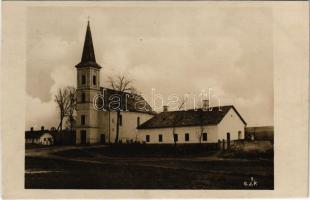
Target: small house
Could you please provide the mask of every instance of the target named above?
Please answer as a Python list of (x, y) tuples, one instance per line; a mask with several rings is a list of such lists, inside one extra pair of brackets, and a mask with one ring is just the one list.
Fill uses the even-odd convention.
[(52, 135), (49, 130), (44, 130), (44, 127), (41, 127), (41, 130), (36, 130), (36, 131), (31, 128), (31, 130), (25, 132), (25, 143), (28, 144), (34, 144), (49, 145), (53, 145), (54, 143), (54, 139)]

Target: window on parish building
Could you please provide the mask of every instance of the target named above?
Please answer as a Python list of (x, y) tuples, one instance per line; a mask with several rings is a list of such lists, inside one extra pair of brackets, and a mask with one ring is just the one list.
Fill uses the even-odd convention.
[(238, 131), (238, 140), (242, 139), (241, 138), (241, 136), (242, 132), (240, 131)]
[(185, 141), (189, 141), (189, 133), (186, 133), (185, 136)]
[(208, 140), (207, 133), (203, 133), (202, 137), (203, 135), (203, 141), (207, 141)]
[(81, 102), (83, 102), (83, 104), (86, 100), (86, 96), (84, 92), (81, 94)]
[(81, 115), (81, 125), (85, 125), (85, 117), (86, 119), (85, 115)]
[(146, 135), (146, 142), (150, 142), (150, 136), (148, 135)]
[(96, 85), (97, 80), (96, 82), (96, 76), (93, 76), (93, 85)]
[(119, 124), (121, 127), (123, 123), (122, 122), (122, 115), (119, 115)]
[(86, 76), (84, 75), (82, 75), (82, 83), (83, 85), (86, 84)]
[(159, 136), (159, 142), (162, 142), (163, 140), (163, 135), (161, 133)]
[(174, 142), (177, 142), (178, 140), (178, 134), (174, 134)]

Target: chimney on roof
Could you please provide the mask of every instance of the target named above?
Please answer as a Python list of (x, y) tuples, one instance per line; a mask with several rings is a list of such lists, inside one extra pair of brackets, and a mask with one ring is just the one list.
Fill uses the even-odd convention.
[(41, 131), (43, 131), (44, 130), (44, 126), (41, 126)]
[(163, 106), (163, 112), (167, 112), (168, 110), (168, 106)]
[(32, 128), (31, 126), (30, 131), (33, 131), (33, 127)]
[(202, 104), (202, 109), (205, 110), (207, 110), (209, 107), (209, 100), (208, 99), (204, 99), (202, 102), (203, 106)]

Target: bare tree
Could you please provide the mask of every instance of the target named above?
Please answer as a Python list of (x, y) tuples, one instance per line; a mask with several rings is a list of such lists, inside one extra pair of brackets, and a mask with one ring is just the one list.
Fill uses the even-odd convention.
[(56, 102), (59, 109), (59, 119), (60, 121), (58, 127), (57, 126), (57, 131), (62, 131), (64, 118), (66, 117), (66, 113), (67, 113), (69, 106), (68, 96), (68, 92), (65, 88), (63, 89), (60, 88), (55, 96), (55, 102)]
[(120, 75), (115, 78), (111, 77), (108, 77), (108, 81), (113, 90), (115, 90), (121, 92), (130, 92), (135, 91), (135, 88), (131, 87), (133, 86), (129, 86), (132, 84), (132, 81), (127, 78), (123, 75)]
[[(132, 81), (127, 78), (123, 75), (118, 75), (120, 76), (114, 77), (116, 78), (108, 77), (108, 82), (111, 88), (116, 91), (120, 93), (120, 95), (124, 95), (121, 93), (126, 92), (135, 93), (136, 91), (132, 86), (131, 87)], [(120, 119), (121, 115), (120, 113), (122, 109), (122, 100), (119, 105), (120, 105), (120, 107), (116, 109), (117, 114), (117, 118), (116, 135), (115, 142), (116, 144), (119, 140), (119, 133)]]
[(57, 129), (58, 132), (61, 132), (63, 128), (63, 123), (65, 118), (68, 117), (69, 119), (68, 118), (69, 122), (71, 120), (72, 123), (70, 123), (71, 128), (73, 129), (73, 122), (76, 106), (76, 92), (75, 88), (71, 87), (68, 87), (64, 88), (60, 88), (55, 96), (55, 101), (59, 110), (59, 121), (60, 121), (58, 126)]
[(68, 110), (66, 115), (67, 119), (67, 125), (69, 128), (71, 132), (72, 132), (75, 126), (76, 120), (76, 110), (77, 98), (76, 89), (73, 87), (69, 87), (65, 88), (68, 90), (69, 105)]

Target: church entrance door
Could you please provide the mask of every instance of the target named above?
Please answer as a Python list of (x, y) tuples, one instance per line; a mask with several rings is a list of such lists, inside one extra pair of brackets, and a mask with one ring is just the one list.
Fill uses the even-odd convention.
[(106, 142), (105, 134), (101, 134), (100, 141), (101, 144), (105, 144)]
[(81, 144), (86, 144), (86, 130), (81, 130), (80, 134), (81, 138), (80, 136), (81, 140)]

